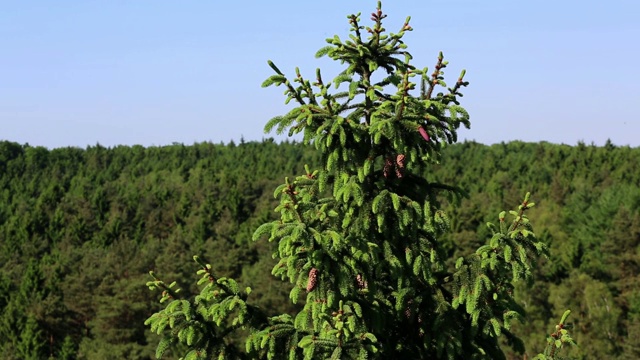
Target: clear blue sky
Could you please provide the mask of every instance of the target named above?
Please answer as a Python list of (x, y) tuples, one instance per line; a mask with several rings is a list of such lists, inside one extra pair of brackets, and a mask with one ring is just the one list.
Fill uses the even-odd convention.
[[(281, 88), (260, 88), (262, 81), (272, 73), (266, 62), (270, 58), (289, 75), (297, 65), (310, 78), (319, 66), (326, 78), (340, 70), (328, 59), (314, 59), (315, 50), (325, 45), (324, 39), (338, 33), (343, 39), (349, 33), (346, 15), (360, 11), (367, 22), (376, 0), (268, 1), (68, 0), (4, 1), (0, 11), (0, 139), (49, 147), (128, 144), (157, 145), (206, 141), (261, 140), (263, 124), (272, 117), (287, 111)], [(395, 31), (409, 14), (415, 30), (405, 38), (417, 66), (432, 66), (440, 49), (451, 63), (448, 73), (452, 82), (462, 68), (467, 68), (467, 78), (471, 83), (462, 101), (471, 114), (472, 128), (461, 132), (461, 137), (485, 143), (518, 140), (574, 144), (580, 142), (603, 144), (609, 137), (614, 144), (640, 146), (640, 120), (637, 109), (640, 104), (640, 0), (485, 1), (467, 0), (388, 0), (383, 3), (389, 30)]]

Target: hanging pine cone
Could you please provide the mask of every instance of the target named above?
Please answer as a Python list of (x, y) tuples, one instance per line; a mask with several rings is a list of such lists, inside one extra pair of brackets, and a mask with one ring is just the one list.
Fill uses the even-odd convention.
[(425, 141), (429, 142), (430, 140), (430, 138), (428, 134), (425, 129), (421, 126), (418, 129), (418, 130), (420, 134), (423, 138)]
[(405, 155), (403, 154), (398, 154), (396, 158), (396, 169), (395, 167), (396, 176), (400, 179), (403, 177), (405, 168)]
[(357, 285), (359, 290), (363, 290), (363, 289), (367, 288), (368, 284), (367, 283), (363, 278), (361, 274), (357, 274), (356, 279)]
[(309, 292), (313, 291), (317, 285), (317, 281), (318, 271), (316, 268), (312, 268), (309, 272), (309, 275), (308, 282), (306, 287), (306, 291)]
[(408, 319), (410, 318), (412, 313), (411, 308), (407, 307), (404, 312), (405, 317)]
[(389, 178), (391, 171), (392, 168), (394, 167), (393, 162), (391, 158), (386, 158), (385, 160), (385, 164), (383, 170), (383, 175), (385, 178)]
[(409, 299), (407, 303), (407, 307), (405, 309), (404, 315), (405, 315), (408, 320), (411, 317), (412, 313), (411, 306), (413, 303), (413, 299)]

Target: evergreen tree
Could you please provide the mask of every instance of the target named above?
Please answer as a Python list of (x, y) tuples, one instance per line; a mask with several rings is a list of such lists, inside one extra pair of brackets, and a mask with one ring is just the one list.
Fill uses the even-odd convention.
[(42, 327), (35, 315), (30, 309), (42, 302), (45, 296), (42, 284), (44, 279), (36, 261), (30, 261), (26, 268), (19, 288), (16, 292), (12, 292), (13, 298), (0, 300), (3, 310), (0, 314), (2, 321), (0, 327), (0, 334), (4, 340), (2, 351), (4, 358), (33, 359), (43, 358), (45, 353), (45, 344), (43, 337)]
[[(447, 65), (441, 52), (432, 72), (415, 67), (402, 39), (411, 28), (408, 17), (398, 33), (386, 33), (380, 1), (371, 15), (372, 27), (361, 26), (359, 14), (348, 16), (352, 34), (344, 41), (337, 36), (326, 41), (330, 44), (317, 52), (317, 57), (326, 56), (345, 65), (345, 69), (331, 81), (325, 81), (317, 69), (315, 81), (306, 79), (298, 69), (292, 82), (272, 62), (268, 63), (275, 72), (262, 86), (285, 86), (286, 101), (298, 103), (289, 113), (270, 120), (264, 130), (302, 134), (304, 143), (315, 147), (322, 155), (322, 167), (286, 181), (275, 190), (281, 219), (261, 225), (254, 234), (254, 240), (265, 238), (278, 244), (273, 256), (279, 260), (271, 273), (294, 284), (289, 296), (293, 304), (305, 300), (300, 312), (269, 317), (247, 301), (251, 289), (242, 290), (235, 280), (216, 276), (210, 264), (195, 256), (204, 287), (194, 299), (182, 298), (175, 285), (156, 279), (148, 284), (151, 289), (160, 288), (166, 307), (146, 320), (153, 331), (164, 335), (155, 354), (159, 357), (176, 342), (186, 346), (185, 359), (233, 358), (306, 359), (427, 358), (504, 359), (500, 344), (501, 336), (519, 352), (523, 345), (509, 329), (513, 320), (523, 318), (523, 311), (513, 298), (514, 282), (530, 278), (534, 259), (545, 252), (544, 245), (535, 238), (525, 212), (534, 205), (527, 195), (516, 211), (499, 213), (497, 225), (488, 224), (491, 238), (471, 255), (457, 259), (454, 266), (447, 266), (446, 243), (440, 240), (449, 227), (449, 220), (437, 199), (443, 195), (454, 201), (464, 194), (454, 186), (429, 181), (421, 175), (440, 160), (443, 147), (456, 142), (459, 126), (469, 126), (469, 114), (459, 105), (460, 90), (467, 85), (463, 72), (452, 87), (447, 87), (442, 74)], [(239, 328), (249, 329), (244, 352), (231, 340)]]

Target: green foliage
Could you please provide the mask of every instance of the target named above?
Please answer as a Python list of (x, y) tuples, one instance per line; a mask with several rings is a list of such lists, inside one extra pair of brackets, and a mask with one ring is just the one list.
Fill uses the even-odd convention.
[[(179, 265), (183, 251), (212, 256), (224, 247), (226, 258), (214, 267), (217, 272), (226, 276), (241, 276), (246, 271), (265, 273), (262, 268), (273, 266), (257, 255), (271, 250), (257, 244), (248, 246), (253, 225), (271, 217), (267, 210), (271, 205), (266, 189), (276, 182), (265, 174), (281, 174), (301, 167), (295, 164), (297, 158), (315, 159), (313, 155), (293, 144), (249, 143), (234, 148), (206, 143), (189, 146), (175, 145), (161, 148), (119, 147), (108, 149), (98, 146), (84, 150), (71, 148), (49, 150), (0, 141), (1, 167), (6, 171), (0, 174), (1, 192), (0, 215), (0, 314), (2, 318), (0, 350), (4, 358), (52, 358), (148, 359), (154, 355), (155, 347), (147, 338), (153, 336), (142, 324), (158, 307), (151, 294), (142, 287), (149, 269), (162, 268), (165, 275), (178, 278), (190, 272)], [(278, 294), (289, 291), (285, 288), (262, 292), (257, 303), (271, 305)], [(273, 289), (272, 283), (246, 275), (245, 279), (258, 289)], [(278, 300), (278, 305), (271, 308), (287, 311), (291, 306)], [(264, 180), (248, 182), (250, 172)], [(31, 336), (21, 335), (26, 328)]]
[[(415, 67), (402, 39), (406, 31), (411, 31), (408, 17), (398, 33), (386, 33), (382, 23), (386, 16), (379, 7), (372, 15), (373, 27), (360, 26), (360, 14), (348, 17), (352, 33), (344, 42), (336, 35), (317, 54), (343, 63), (346, 68), (331, 81), (325, 82), (318, 68), (314, 82), (308, 81), (297, 68), (293, 82), (273, 63), (268, 62), (276, 74), (267, 79), (262, 86), (285, 86), (286, 104), (293, 100), (299, 106), (269, 121), (264, 129), (303, 135), (303, 143), (313, 145), (322, 156), (320, 169), (312, 171), (307, 166), (304, 173), (277, 187), (274, 194), (280, 203), (274, 208), (281, 218), (259, 226), (252, 239), (266, 238), (275, 244), (272, 257), (278, 260), (271, 273), (294, 285), (289, 297), (295, 304), (305, 290), (305, 303), (297, 313), (272, 316), (250, 325), (244, 357), (273, 359), (361, 358), (505, 358), (498, 339), (504, 334), (516, 351), (524, 351), (521, 341), (510, 331), (512, 321), (525, 315), (513, 296), (514, 283), (531, 279), (534, 259), (545, 254), (546, 246), (535, 238), (525, 212), (533, 206), (527, 195), (507, 227), (504, 212), (499, 215), (500, 226), (489, 225), (494, 235), (472, 255), (461, 258), (453, 269), (447, 265), (444, 243), (439, 240), (450, 227), (450, 220), (436, 199), (443, 193), (459, 199), (464, 193), (455, 187), (427, 181), (420, 173), (441, 160), (444, 145), (455, 143), (460, 125), (469, 126), (468, 113), (459, 105), (460, 89), (466, 86), (464, 70), (453, 87), (447, 88), (442, 71), (448, 65), (440, 52), (433, 74)], [(225, 287), (214, 290), (207, 284), (194, 300), (177, 300), (173, 287), (157, 280), (149, 283), (152, 289), (163, 288), (161, 301), (170, 303), (146, 321), (153, 331), (166, 336), (157, 349), (161, 356), (170, 341), (187, 343), (185, 359), (195, 353), (204, 358), (224, 357), (237, 351), (224, 337), (243, 324), (250, 312), (245, 296), (238, 295), (238, 283), (225, 279)], [(203, 276), (199, 283), (222, 284), (210, 272), (210, 266), (197, 260)], [(237, 317), (227, 318), (237, 304)], [(439, 86), (448, 90), (433, 94)], [(413, 94), (419, 82), (420, 92)]]
[[(249, 301), (267, 313), (295, 315), (307, 299), (304, 288), (298, 288), (298, 304), (287, 301), (293, 284), (272, 277), (274, 243), (250, 241), (255, 228), (275, 218), (271, 212), (278, 203), (271, 194), (281, 178), (292, 172), (307, 173), (302, 164), (317, 168), (321, 161), (315, 148), (286, 142), (278, 144), (268, 140), (234, 145), (209, 144), (173, 145), (162, 147), (69, 148), (40, 151), (41, 167), (25, 172), (28, 146), (0, 141), (1, 168), (0, 182), (7, 191), (0, 191), (0, 305), (1, 357), (19, 359), (15, 348), (22, 332), (15, 330), (31, 318), (37, 322), (39, 358), (153, 359), (158, 338), (143, 325), (145, 319), (160, 309), (156, 298), (144, 286), (149, 269), (158, 269), (166, 279), (177, 279), (186, 299), (199, 292), (194, 283), (189, 287), (191, 252), (211, 258), (216, 274), (235, 278), (253, 289)], [(640, 148), (576, 146), (514, 142), (489, 146), (468, 142), (448, 146), (442, 153), (442, 163), (419, 173), (433, 183), (453, 183), (468, 190), (469, 198), (443, 200), (442, 208), (448, 216), (450, 231), (439, 238), (448, 269), (455, 269), (455, 259), (471, 255), (493, 235), (487, 226), (510, 200), (534, 187), (539, 206), (526, 211), (536, 222), (536, 233), (553, 255), (533, 269), (536, 282), (519, 282), (513, 287), (516, 300), (527, 312), (527, 323), (512, 322), (510, 331), (522, 337), (529, 358), (544, 350), (542, 334), (557, 324), (552, 319), (567, 308), (572, 309), (573, 337), (581, 347), (568, 347), (562, 355), (574, 359), (596, 358), (635, 359), (640, 358), (640, 298), (637, 288), (640, 258), (636, 249), (640, 243)], [(27, 271), (38, 276), (33, 303), (19, 296)], [(232, 342), (245, 350), (246, 333), (239, 329)], [(102, 206), (91, 206), (88, 201), (94, 193), (102, 193)], [(502, 347), (509, 359), (523, 358), (510, 350), (505, 341)], [(174, 344), (164, 355), (174, 359), (181, 345)], [(408, 251), (401, 259), (414, 265), (417, 254)], [(231, 216), (234, 205), (245, 218)], [(106, 226), (95, 225), (97, 218)]]
[[(514, 218), (507, 226), (506, 211), (499, 213), (499, 227), (489, 222), (486, 226), (494, 233), (488, 244), (479, 247), (473, 255), (466, 258), (459, 258), (456, 264), (456, 271), (453, 275), (456, 286), (456, 296), (451, 304), (454, 309), (464, 304), (466, 311), (472, 318), (472, 325), (474, 329), (484, 322), (484, 328), (478, 330), (492, 334), (498, 337), (505, 331), (511, 331), (511, 322), (516, 319), (523, 321), (524, 311), (514, 300), (513, 296), (514, 284), (521, 280), (528, 280), (532, 278), (532, 265), (539, 256), (546, 254), (546, 248), (544, 244), (536, 240), (525, 211), (532, 208), (535, 204), (529, 201), (528, 193), (517, 211), (508, 212)], [(518, 351), (524, 352), (523, 346), (519, 341), (512, 344)], [(482, 316), (487, 319), (481, 322)]]
[(564, 313), (559, 323), (555, 327), (555, 331), (548, 336), (547, 341), (547, 346), (545, 349), (544, 353), (537, 355), (533, 360), (548, 360), (563, 359), (558, 355), (562, 348), (569, 344), (575, 346), (577, 346), (568, 331), (569, 325), (565, 322), (572, 311), (568, 310), (564, 312)]
[(160, 303), (167, 303), (165, 308), (151, 316), (145, 323), (150, 326), (152, 332), (159, 334), (167, 332), (157, 347), (155, 356), (160, 359), (174, 342), (184, 344), (189, 349), (184, 358), (189, 359), (234, 359), (241, 356), (229, 341), (227, 335), (237, 329), (248, 326), (253, 329), (260, 325), (264, 322), (264, 316), (259, 309), (248, 305), (245, 301), (252, 289), (240, 290), (236, 281), (225, 277), (217, 278), (213, 274), (211, 265), (204, 262), (198, 257), (193, 258), (202, 267), (197, 273), (202, 276), (197, 285), (206, 284), (202, 289), (199, 295), (192, 300), (180, 299), (180, 289), (176, 289), (176, 283), (167, 284), (157, 279), (151, 271), (150, 275), (156, 280), (146, 283), (150, 290), (162, 289)]
[(33, 312), (29, 312), (29, 309), (38, 306), (38, 304), (44, 297), (45, 289), (42, 288), (43, 276), (36, 262), (32, 260), (28, 265), (25, 273), (23, 274), (21, 283), (17, 291), (10, 291), (9, 284), (5, 281), (3, 285), (8, 296), (3, 300), (2, 323), (0, 326), (0, 333), (5, 341), (4, 347), (10, 356), (23, 359), (37, 359), (42, 358), (45, 354), (42, 325), (38, 320)]

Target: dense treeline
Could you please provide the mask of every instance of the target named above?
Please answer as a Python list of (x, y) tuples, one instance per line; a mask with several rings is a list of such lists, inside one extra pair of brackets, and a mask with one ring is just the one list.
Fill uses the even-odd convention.
[[(279, 145), (269, 140), (261, 143), (176, 145), (161, 147), (132, 146), (47, 149), (8, 142), (0, 142), (0, 353), (5, 359), (75, 358), (130, 359), (152, 359), (157, 338), (145, 329), (144, 320), (157, 309), (155, 295), (144, 287), (149, 271), (157, 268), (164, 279), (192, 279), (193, 268), (180, 268), (196, 253), (209, 260), (217, 273), (234, 277), (256, 290), (258, 304), (275, 312), (288, 311), (288, 290), (269, 275), (273, 265), (270, 244), (249, 241), (257, 225), (275, 217), (273, 190), (284, 178), (301, 172), (303, 165), (319, 163), (315, 150), (288, 141)], [(448, 239), (452, 259), (471, 250), (488, 235), (485, 223), (496, 213), (517, 201), (528, 190), (539, 205), (530, 212), (538, 236), (550, 245), (552, 257), (537, 269), (536, 283), (519, 289), (517, 294), (529, 314), (529, 322), (518, 329), (532, 355), (541, 349), (554, 321), (566, 308), (573, 310), (573, 335), (581, 347), (570, 352), (575, 357), (637, 359), (640, 353), (640, 148), (605, 146), (535, 144), (516, 142), (489, 146), (468, 142), (448, 147), (441, 165), (428, 177), (463, 187), (470, 195), (454, 211), (451, 206), (452, 232)]]

